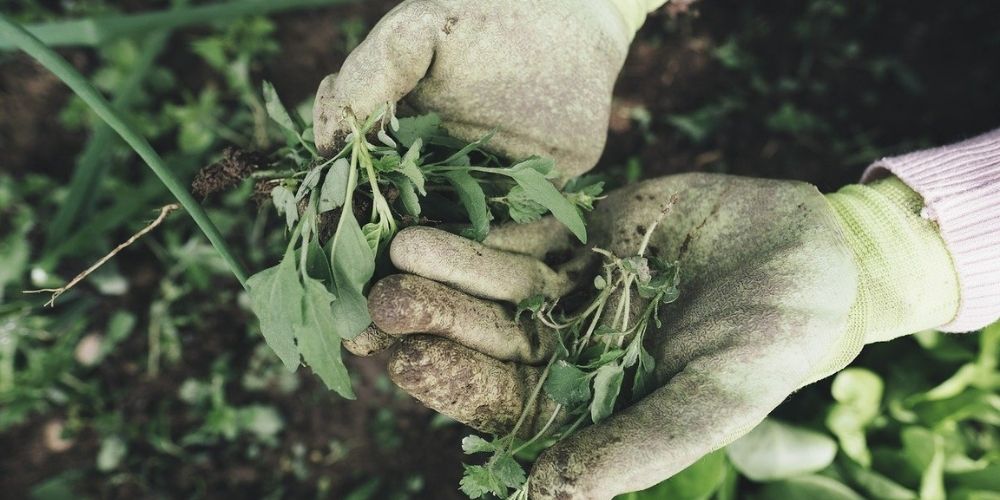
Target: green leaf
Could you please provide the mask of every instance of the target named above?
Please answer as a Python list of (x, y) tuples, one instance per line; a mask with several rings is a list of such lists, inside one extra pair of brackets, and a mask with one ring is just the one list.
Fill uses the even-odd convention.
[(280, 215), (285, 215), (287, 228), (290, 230), (294, 228), (299, 217), (298, 208), (294, 194), (290, 190), (280, 185), (273, 188), (271, 192), (271, 197), (276, 209)]
[(867, 466), (871, 464), (871, 455), (867, 445), (864, 429), (878, 416), (883, 390), (883, 382), (878, 375), (868, 370), (859, 368), (849, 368), (839, 373), (834, 380), (831, 388), (834, 399), (838, 402), (828, 411), (826, 425), (836, 435), (844, 453), (862, 465)]
[(545, 207), (577, 237), (582, 243), (586, 243), (587, 239), (585, 224), (579, 212), (541, 173), (531, 168), (520, 168), (512, 167), (509, 175), (524, 189), (527, 196), (531, 199)]
[(736, 469), (749, 478), (756, 481), (766, 481), (782, 479), (822, 470), (832, 463), (837, 451), (836, 441), (824, 434), (785, 424), (772, 419), (766, 419), (749, 433), (731, 444), (726, 449), (729, 457)]
[(916, 493), (875, 471), (861, 466), (851, 460), (843, 460), (842, 469), (850, 480), (859, 489), (868, 494), (869, 497), (881, 500), (917, 500)]
[(585, 372), (561, 359), (551, 366), (549, 375), (544, 384), (545, 391), (555, 402), (571, 407), (590, 399), (590, 392), (589, 377)]
[(407, 177), (417, 189), (422, 196), (428, 195), (425, 188), (425, 178), (415, 162), (419, 159), (420, 149), (423, 142), (418, 138), (412, 145), (402, 158), (397, 170)]
[(945, 496), (944, 481), (944, 474), (945, 456), (943, 439), (938, 435), (926, 429), (918, 427), (907, 427), (902, 431), (901, 436), (904, 452), (908, 461), (919, 470), (922, 470), (919, 495), (920, 500), (944, 500)]
[(493, 443), (475, 435), (468, 435), (462, 439), (461, 445), (463, 450), (466, 454), (470, 454), (495, 451), (497, 448)]
[(267, 344), (278, 356), (288, 370), (295, 371), (299, 364), (299, 352), (295, 343), (293, 326), (302, 322), (302, 301), (303, 291), (295, 264), (295, 254), (293, 249), (289, 249), (278, 265), (260, 272), (250, 277), (247, 282), (249, 294), (254, 312), (259, 317), (261, 330)]
[(263, 81), (262, 88), (266, 111), (271, 119), (284, 129), (297, 136), (300, 134), (299, 128), (285, 107), (281, 102), (272, 84), (267, 81)]
[(865, 500), (861, 496), (845, 485), (832, 478), (816, 475), (806, 475), (779, 481), (767, 483), (756, 498), (769, 500), (773, 499), (788, 500)]
[(441, 121), (440, 117), (434, 113), (423, 115), (398, 119), (398, 129), (394, 133), (399, 142), (406, 148), (410, 148), (418, 139), (427, 138), (439, 134)]
[(483, 466), (476, 465), (472, 466), (464, 465), (464, 474), (460, 482), (460, 490), (472, 499), (480, 498), (490, 493), (500, 496), (505, 496), (506, 488), (495, 476), (492, 471)]
[(350, 174), (350, 164), (348, 160), (341, 158), (334, 162), (330, 167), (327, 173), (320, 191), (319, 204), (319, 212), (323, 213), (343, 206), (346, 200), (348, 183)]
[(393, 181), (396, 186), (399, 190), (399, 194), (400, 200), (406, 213), (414, 217), (419, 217), (421, 213), (421, 209), (420, 202), (413, 184), (407, 177), (399, 177)]
[(548, 211), (545, 207), (531, 199), (520, 185), (515, 185), (510, 191), (505, 198), (509, 215), (514, 222), (522, 224), (537, 221)]
[(725, 453), (720, 449), (703, 457), (693, 464), (670, 478), (646, 490), (615, 498), (619, 500), (704, 500), (710, 497), (722, 484), (727, 472), (727, 465)]
[(472, 233), (475, 240), (482, 241), (488, 233), (491, 216), (486, 201), (486, 196), (478, 182), (467, 172), (459, 170), (445, 173), (444, 175), (456, 190), (459, 199), (466, 211), (472, 224)]
[(505, 454), (497, 457), (490, 463), (489, 467), (498, 481), (505, 486), (511, 488), (518, 488), (523, 485), (527, 478), (524, 470), (512, 456)]
[(374, 272), (375, 264), (375, 256), (351, 210), (344, 210), (341, 215), (337, 230), (330, 243), (331, 266), (333, 270), (334, 282), (334, 293), (337, 299), (333, 304), (334, 332), (343, 339), (352, 339), (368, 327), (371, 321), (363, 291)]
[(545, 303), (545, 296), (541, 294), (537, 294), (522, 300), (517, 305), (515, 315), (515, 322), (519, 322), (522, 314), (526, 312), (531, 312), (530, 317), (533, 318), (540, 312)]
[(597, 369), (593, 384), (594, 386), (594, 396), (591, 402), (590, 407), (591, 416), (594, 423), (599, 423), (609, 416), (614, 410), (615, 403), (618, 397), (624, 376), (624, 372), (622, 366), (617, 364), (606, 364)]
[(336, 332), (337, 318), (334, 317), (332, 305), (335, 301), (336, 297), (328, 291), (322, 283), (312, 278), (306, 278), (304, 282), (305, 296), (304, 296), (302, 321), (295, 326), (296, 337), (304, 360), (323, 381), (328, 387), (347, 399), (355, 399), (350, 378), (341, 358), (341, 339)]

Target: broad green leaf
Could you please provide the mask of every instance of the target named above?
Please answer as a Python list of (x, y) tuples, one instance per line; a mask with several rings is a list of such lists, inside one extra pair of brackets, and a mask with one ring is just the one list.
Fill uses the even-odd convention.
[(1000, 491), (981, 491), (961, 489), (953, 492), (949, 492), (949, 500), (1000, 500)]
[[(30, 251), (27, 236), (32, 224), (24, 220), (19, 224), (15, 221), (15, 230), (0, 241), (0, 278), (0, 304), (4, 303), (4, 290), (7, 284), (11, 283), (18, 279), (26, 269)], [(9, 224), (11, 217), (7, 214), (5, 224)]]
[(749, 433), (731, 444), (726, 449), (730, 459), (737, 470), (754, 481), (767, 481), (792, 477), (822, 470), (832, 463), (837, 451), (836, 441), (826, 435), (810, 430), (796, 427), (771, 419), (766, 419)]
[(832, 478), (816, 475), (806, 475), (774, 482), (765, 483), (759, 495), (753, 497), (762, 500), (865, 500), (848, 486)]
[(648, 489), (616, 497), (617, 500), (704, 500), (710, 497), (721, 485), (726, 476), (728, 466), (724, 450), (718, 450), (703, 457), (682, 471), (668, 479)]
[(618, 397), (624, 375), (623, 368), (617, 364), (606, 364), (597, 369), (593, 384), (594, 396), (590, 405), (591, 418), (594, 423), (599, 423), (609, 416), (614, 410), (615, 403)]
[(355, 399), (350, 378), (341, 358), (341, 339), (336, 332), (337, 318), (334, 317), (332, 305), (335, 301), (336, 297), (330, 293), (322, 283), (311, 278), (304, 279), (305, 296), (303, 302), (302, 322), (295, 326), (296, 337), (304, 360), (324, 382), (328, 388), (348, 399)]
[(301, 131), (284, 106), (281, 102), (272, 84), (265, 80), (262, 84), (263, 96), (266, 110), (270, 118), (280, 126), (294, 135), (298, 136)]
[(487, 206), (485, 194), (477, 181), (466, 171), (457, 170), (445, 173), (444, 175), (456, 190), (458, 196), (469, 217), (472, 227), (473, 237), (478, 241), (482, 241), (488, 233), (491, 215)]
[(330, 243), (331, 266), (333, 270), (334, 282), (334, 293), (337, 298), (332, 307), (335, 320), (334, 332), (343, 339), (352, 339), (368, 327), (371, 321), (363, 291), (374, 272), (375, 264), (375, 257), (352, 211), (344, 210), (341, 215), (337, 230)]
[(279, 265), (260, 272), (250, 277), (247, 282), (249, 294), (254, 312), (259, 318), (261, 331), (268, 345), (278, 356), (288, 370), (295, 371), (299, 364), (299, 352), (295, 343), (293, 326), (302, 322), (302, 297), (304, 293), (301, 285), (295, 263), (295, 251), (289, 248)]
[(513, 170), (518, 171), (526, 169), (531, 169), (547, 177), (551, 177), (554, 172), (554, 160), (550, 158), (536, 157), (531, 157), (510, 167)]
[(586, 243), (587, 239), (585, 224), (579, 212), (551, 183), (544, 175), (531, 168), (516, 169), (512, 168), (509, 175), (522, 187), (529, 198), (544, 206), (578, 238), (582, 243)]
[(586, 401), (590, 398), (589, 378), (585, 372), (561, 359), (553, 364), (544, 385), (545, 392), (557, 403), (570, 407)]
[(398, 129), (394, 134), (399, 141), (404, 147), (409, 148), (419, 139), (426, 138), (439, 134), (441, 119), (437, 114), (431, 113), (425, 115), (403, 118), (398, 119)]

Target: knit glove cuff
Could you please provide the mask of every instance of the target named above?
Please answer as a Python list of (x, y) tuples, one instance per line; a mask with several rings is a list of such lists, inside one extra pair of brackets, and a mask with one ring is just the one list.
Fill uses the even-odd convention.
[(924, 204), (920, 215), (925, 219), (935, 223), (953, 259), (961, 291), (958, 313), (948, 324), (938, 325), (942, 331), (961, 332), (977, 330), (1000, 318), (1000, 128), (956, 144), (921, 151), (877, 161), (865, 173), (863, 182), (891, 175), (896, 176), (921, 196)]
[(863, 185), (850, 185), (826, 197), (840, 222), (848, 246), (855, 256), (859, 274), (857, 294), (850, 313), (848, 333), (827, 363), (817, 368), (815, 381), (844, 367), (857, 356), (864, 344), (886, 341), (922, 330), (937, 327), (952, 321), (958, 309), (959, 297), (958, 279), (951, 256), (934, 223), (920, 216), (924, 204), (922, 197), (894, 176)]

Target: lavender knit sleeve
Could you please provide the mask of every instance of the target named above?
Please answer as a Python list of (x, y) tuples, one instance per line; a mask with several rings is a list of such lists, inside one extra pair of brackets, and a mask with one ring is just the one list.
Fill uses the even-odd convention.
[(925, 205), (922, 216), (937, 223), (943, 240), (953, 259), (960, 287), (960, 304), (956, 317), (949, 323), (939, 328), (943, 331), (961, 332), (979, 329), (1000, 318), (1000, 128), (956, 144), (921, 151), (876, 161), (865, 172), (862, 181), (866, 182), (893, 174), (923, 197)]

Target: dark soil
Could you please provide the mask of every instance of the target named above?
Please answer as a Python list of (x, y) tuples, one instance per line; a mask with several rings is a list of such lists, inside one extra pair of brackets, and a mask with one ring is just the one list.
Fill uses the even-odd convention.
[[(810, 181), (826, 191), (857, 180), (863, 167), (876, 156), (959, 139), (1000, 125), (1000, 37), (996, 22), (1000, 14), (990, 1), (947, 3), (936, 1), (879, 2), (795, 1), (753, 2), (718, 0), (674, 17), (663, 11), (650, 19), (636, 39), (617, 87), (609, 141), (599, 169), (610, 171), (637, 158), (646, 177), (697, 170)], [(328, 480), (329, 498), (339, 498), (376, 476), (401, 485), (411, 474), (424, 477), (423, 498), (461, 498), (456, 489), (461, 470), (461, 426), (430, 427), (433, 414), (412, 400), (378, 387), (385, 359), (351, 359), (359, 399), (352, 402), (337, 399), (316, 385), (314, 377), (302, 376), (304, 386), (288, 397), (276, 393), (267, 398), (288, 420), (280, 445), (249, 460), (236, 444), (209, 448), (201, 454), (150, 463), (160, 484), (145, 484), (140, 476), (122, 476), (117, 483), (84, 483), (88, 493), (96, 497), (129, 498), (160, 491), (163, 497), (232, 494), (234, 498), (255, 498), (280, 489), (289, 497), (315, 497), (320, 478)], [(64, 132), (55, 117), (68, 98), (68, 91), (52, 76), (21, 56), (0, 58), (0, 169), (17, 174), (39, 171), (67, 180), (85, 134)], [(185, 378), (207, 376), (212, 362), (222, 353), (229, 353), (235, 371), (244, 368), (252, 344), (230, 325), (247, 321), (233, 305), (232, 310), (209, 312), (200, 327), (183, 333), (185, 359), (151, 380), (140, 367), (147, 353), (144, 336), (135, 335), (96, 370), (107, 389), (122, 393), (123, 407), (107, 408), (125, 419), (147, 419), (160, 413)], [(367, 0), (361, 5), (277, 16), (282, 53), (263, 72), (291, 103), (307, 98), (324, 75), (337, 70), (345, 57), (341, 20), (360, 14), (368, 27), (397, 2)], [(92, 468), (99, 443), (93, 431), (84, 432), (66, 452), (51, 452), (41, 440), (48, 420), (37, 420), (0, 436), (0, 497), (22, 499), (30, 486), (70, 468)], [(137, 290), (129, 299), (101, 305), (105, 311), (128, 306), (143, 316), (158, 280), (156, 268), (145, 266), (136, 252), (128, 276)], [(700, 114), (708, 132), (700, 139), (681, 132), (670, 117)], [(398, 442), (390, 446), (380, 440), (375, 423), (382, 410), (392, 411)], [(174, 435), (195, 426), (184, 408), (168, 408)], [(305, 447), (305, 480), (285, 458), (297, 442)], [(350, 453), (331, 462), (324, 456), (331, 440), (343, 443)], [(222, 163), (213, 181), (246, 174), (245, 168)], [(65, 52), (81, 70), (91, 63), (87, 51)], [(226, 393), (233, 404), (253, 403), (251, 393)], [(204, 179), (207, 193), (222, 184)], [(131, 450), (132, 455), (154, 454), (149, 450)], [(783, 109), (799, 110), (793, 121)], [(732, 58), (731, 43), (740, 49)]]

